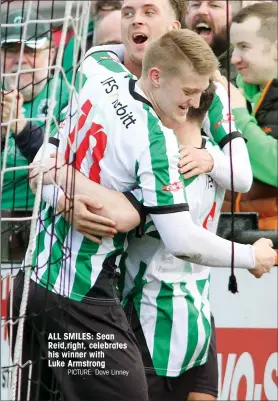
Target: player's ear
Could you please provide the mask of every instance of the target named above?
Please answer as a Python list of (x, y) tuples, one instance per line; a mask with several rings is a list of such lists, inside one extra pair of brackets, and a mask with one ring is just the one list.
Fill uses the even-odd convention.
[(149, 74), (148, 74), (152, 84), (155, 88), (159, 88), (160, 87), (160, 83), (161, 71), (159, 68), (155, 67), (154, 67), (149, 70)]
[(180, 30), (181, 28), (181, 23), (179, 21), (175, 21), (173, 24), (173, 30)]
[(180, 30), (181, 28), (181, 23), (179, 21), (175, 21), (170, 25), (168, 27), (168, 32), (170, 32), (174, 30)]

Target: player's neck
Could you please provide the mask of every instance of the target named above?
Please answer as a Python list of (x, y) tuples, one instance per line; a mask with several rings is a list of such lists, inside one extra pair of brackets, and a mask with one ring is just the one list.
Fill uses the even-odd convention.
[(125, 54), (124, 57), (124, 64), (127, 69), (134, 75), (139, 79), (141, 77), (142, 69), (142, 65), (137, 63), (136, 63)]
[(158, 117), (159, 117), (161, 121), (164, 126), (170, 129), (172, 129), (172, 121), (168, 119), (160, 108), (156, 100), (152, 90), (147, 80), (142, 77), (137, 81), (137, 83), (138, 87), (142, 90), (144, 94), (146, 99), (149, 101)]

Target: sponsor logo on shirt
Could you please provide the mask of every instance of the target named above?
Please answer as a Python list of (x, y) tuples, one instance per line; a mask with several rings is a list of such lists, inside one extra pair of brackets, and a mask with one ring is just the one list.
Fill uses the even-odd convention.
[(215, 130), (221, 125), (225, 123), (233, 122), (235, 119), (233, 115), (229, 113), (227, 113), (221, 121), (216, 123), (214, 127)]
[(105, 92), (108, 94), (113, 94), (113, 92), (115, 92), (113, 98), (117, 96), (116, 100), (115, 100), (111, 103), (116, 111), (116, 115), (119, 117), (126, 129), (128, 129), (130, 125), (134, 124), (136, 123), (136, 119), (134, 117), (133, 113), (129, 111), (128, 106), (121, 103), (118, 98), (118, 94), (117, 92), (119, 88), (116, 81), (114, 77), (111, 77), (101, 82), (102, 86), (105, 88)]
[(178, 181), (180, 182), (175, 182), (169, 185), (165, 186), (162, 187), (162, 190), (168, 192), (176, 192), (184, 188), (184, 183), (183, 185), (182, 181)]

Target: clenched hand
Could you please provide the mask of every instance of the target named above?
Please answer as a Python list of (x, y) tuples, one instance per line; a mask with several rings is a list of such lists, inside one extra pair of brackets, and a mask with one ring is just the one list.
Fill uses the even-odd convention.
[(269, 239), (261, 238), (253, 244), (253, 246), (255, 250), (255, 268), (249, 270), (249, 272), (255, 276), (257, 278), (261, 278), (263, 274), (269, 272), (271, 268), (275, 265), (276, 257), (276, 253), (274, 249), (271, 248), (273, 248), (273, 244), (271, 240)]
[(211, 172), (214, 166), (214, 161), (212, 157), (208, 151), (204, 149), (199, 149), (189, 145), (188, 145), (181, 148), (180, 153), (180, 161), (178, 165), (179, 171), (183, 175), (186, 180), (194, 176), (198, 176), (198, 175)]
[[(16, 119), (20, 120), (11, 122), (10, 126), (11, 132), (17, 135), (26, 127), (27, 121), (25, 117), (24, 118), (23, 107), (24, 99), (22, 94), (19, 92), (12, 86), (12, 90), (8, 92), (2, 90), (1, 102), (2, 110), (2, 123), (7, 124), (12, 120)], [(7, 125), (2, 127), (2, 132), (5, 136), (7, 132)]]

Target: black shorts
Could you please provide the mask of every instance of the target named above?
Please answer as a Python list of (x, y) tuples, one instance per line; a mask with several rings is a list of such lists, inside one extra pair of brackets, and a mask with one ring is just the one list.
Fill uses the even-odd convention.
[[(31, 390), (30, 400), (35, 401), (55, 400), (76, 401), (148, 401), (148, 393), (146, 379), (140, 351), (136, 339), (129, 326), (121, 305), (98, 300), (94, 303), (84, 302), (77, 302), (50, 292), (30, 280), (30, 288), (24, 330), (22, 364), (30, 360), (32, 364), (32, 377), (28, 379), (29, 365), (22, 369), (21, 400), (27, 400), (28, 383)], [(15, 280), (13, 302), (13, 321), (18, 319), (23, 288), (24, 273), (20, 271)], [(16, 324), (13, 333), (13, 351), (15, 343)], [(75, 338), (70, 338), (68, 334), (75, 334)]]
[(130, 302), (125, 309), (130, 324), (133, 329), (142, 351), (142, 355), (144, 364), (147, 368), (146, 371), (149, 393), (149, 401), (186, 401), (189, 393), (193, 392), (209, 394), (217, 398), (218, 394), (218, 368), (216, 344), (216, 333), (214, 319), (212, 315), (211, 322), (212, 331), (207, 364), (196, 367), (190, 369), (178, 377), (166, 377), (156, 375), (154, 368), (149, 368), (153, 365), (137, 314), (135, 309)]
[(217, 398), (218, 394), (218, 370), (216, 346), (216, 336), (214, 323), (212, 317), (212, 333), (209, 351), (208, 360), (205, 364), (191, 369), (177, 377), (164, 377), (151, 374), (147, 374), (147, 378), (149, 391), (149, 401), (186, 401), (189, 393), (193, 392), (205, 394), (209, 394)]

